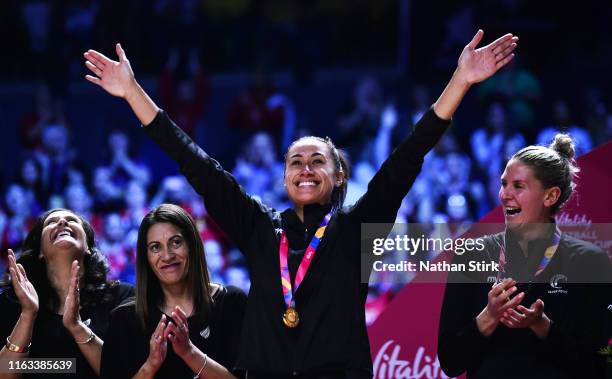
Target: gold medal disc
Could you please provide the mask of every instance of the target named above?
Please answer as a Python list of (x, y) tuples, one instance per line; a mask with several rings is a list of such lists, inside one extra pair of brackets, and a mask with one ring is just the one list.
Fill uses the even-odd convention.
[(296, 328), (300, 321), (298, 312), (292, 307), (290, 307), (284, 312), (283, 317), (283, 322), (286, 326), (290, 328)]

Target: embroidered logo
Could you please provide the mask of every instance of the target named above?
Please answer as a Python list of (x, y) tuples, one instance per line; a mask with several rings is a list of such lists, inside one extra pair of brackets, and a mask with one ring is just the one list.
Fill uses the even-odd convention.
[(547, 292), (550, 294), (566, 294), (569, 292), (561, 286), (563, 283), (567, 283), (568, 278), (565, 275), (561, 274), (557, 274), (553, 276), (552, 276), (550, 280), (550, 285), (552, 289)]

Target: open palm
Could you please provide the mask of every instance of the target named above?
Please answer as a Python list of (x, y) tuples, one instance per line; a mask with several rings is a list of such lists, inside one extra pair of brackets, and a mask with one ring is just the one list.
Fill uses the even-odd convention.
[(63, 325), (68, 329), (76, 326), (81, 320), (79, 312), (80, 306), (79, 279), (79, 268), (78, 261), (74, 260), (72, 264), (71, 269), (71, 276), (69, 288), (65, 301), (63, 319)]
[(479, 30), (470, 42), (466, 45), (461, 54), (458, 61), (458, 66), (459, 70), (463, 71), (467, 81), (471, 84), (481, 82), (494, 74), (498, 70), (512, 60), (514, 56), (513, 52), (517, 46), (518, 38), (509, 33), (499, 38), (490, 44), (486, 46), (476, 49), (484, 34), (483, 30)]
[(37, 293), (32, 283), (28, 279), (25, 270), (21, 264), (16, 263), (16, 259), (13, 252), (10, 248), (8, 251), (9, 271), (11, 276), (11, 280), (15, 294), (21, 306), (23, 312), (29, 312), (36, 313), (39, 308), (39, 301)]
[(120, 44), (116, 44), (116, 52), (120, 61), (115, 61), (110, 59), (98, 51), (89, 50), (83, 54), (86, 59), (85, 66), (96, 76), (86, 75), (86, 79), (91, 82), (98, 85), (112, 95), (123, 98), (125, 98), (128, 87), (134, 83), (134, 74), (125, 53)]

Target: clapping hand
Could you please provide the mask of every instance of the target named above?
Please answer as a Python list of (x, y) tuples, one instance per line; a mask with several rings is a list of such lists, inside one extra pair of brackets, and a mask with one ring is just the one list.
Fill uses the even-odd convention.
[(69, 289), (64, 303), (63, 324), (68, 330), (72, 330), (76, 328), (82, 320), (79, 313), (80, 307), (79, 273), (80, 267), (77, 260), (73, 260), (71, 268), (71, 275)]
[(183, 357), (189, 353), (193, 346), (190, 339), (187, 320), (187, 316), (183, 310), (177, 305), (171, 315), (174, 323), (169, 323), (166, 332), (168, 339), (172, 344), (174, 350), (179, 357)]
[(21, 312), (27, 314), (33, 315), (37, 314), (39, 307), (39, 301), (37, 293), (32, 283), (28, 279), (24, 267), (20, 264), (16, 262), (16, 258), (12, 250), (8, 248), (8, 253), (9, 271), (14, 291), (21, 306)]
[(167, 333), (166, 331), (167, 327), (166, 316), (163, 314), (156, 328), (151, 337), (149, 347), (149, 355), (145, 363), (153, 373), (157, 372), (165, 360), (167, 353)]

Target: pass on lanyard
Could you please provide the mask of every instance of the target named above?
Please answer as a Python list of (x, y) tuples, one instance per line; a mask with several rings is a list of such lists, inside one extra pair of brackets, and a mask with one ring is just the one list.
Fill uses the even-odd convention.
[(329, 212), (324, 218), (314, 235), (307, 248), (298, 268), (295, 278), (293, 289), (289, 272), (288, 263), (288, 255), (289, 245), (285, 230), (282, 231), (279, 251), (281, 280), (284, 299), (287, 307), (291, 312), (295, 312), (293, 294), (299, 287), (304, 278), (315, 255), (318, 246), (325, 232), (328, 223), (333, 213)]
[[(535, 276), (537, 276), (544, 271), (550, 261), (556, 252), (560, 241), (561, 235), (561, 231), (555, 226), (554, 232), (541, 260), (536, 271)], [(505, 246), (501, 246), (500, 250), (499, 259), (499, 270), (497, 276), (498, 282), (502, 280), (505, 276), (506, 257), (505, 252)]]

